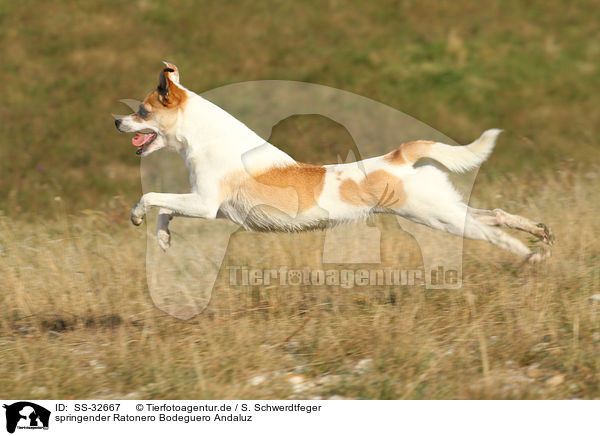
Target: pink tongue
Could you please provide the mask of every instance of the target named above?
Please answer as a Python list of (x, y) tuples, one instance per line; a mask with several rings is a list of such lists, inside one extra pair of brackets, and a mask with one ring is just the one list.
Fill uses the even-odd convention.
[(137, 147), (139, 147), (143, 145), (151, 135), (152, 134), (145, 134), (137, 133), (132, 139), (132, 144)]

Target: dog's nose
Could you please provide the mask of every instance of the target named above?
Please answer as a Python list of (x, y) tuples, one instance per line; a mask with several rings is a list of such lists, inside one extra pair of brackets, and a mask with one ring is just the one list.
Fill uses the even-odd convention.
[(120, 126), (122, 122), (122, 120), (121, 119), (116, 119), (115, 121), (115, 125), (118, 130)]

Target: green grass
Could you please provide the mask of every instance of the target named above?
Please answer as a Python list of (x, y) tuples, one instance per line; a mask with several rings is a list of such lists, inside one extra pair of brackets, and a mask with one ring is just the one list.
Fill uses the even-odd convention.
[[(61, 196), (71, 212), (95, 207), (118, 195), (133, 203), (140, 192), (137, 174), (138, 161), (126, 139), (115, 131), (110, 114), (129, 111), (117, 101), (122, 98), (141, 98), (155, 86), (157, 71), (163, 58), (179, 64), (185, 86), (200, 92), (227, 84), (250, 80), (279, 79), (313, 82), (350, 91), (382, 102), (421, 120), (460, 142), (468, 142), (486, 128), (499, 127), (509, 131), (483, 171), (489, 177), (509, 172), (521, 175), (560, 168), (567, 161), (596, 162), (600, 99), (596, 90), (600, 48), (596, 35), (599, 10), (590, 3), (496, 1), (481, 8), (466, 2), (353, 2), (352, 7), (336, 2), (238, 3), (142, 0), (134, 2), (44, 2), (38, 1), (4, 2), (0, 11), (0, 51), (3, 59), (4, 103), (0, 109), (0, 191), (7, 192), (0, 200), (0, 209), (7, 213), (45, 214), (53, 197)], [(318, 162), (324, 150), (315, 151), (308, 159)], [(278, 138), (289, 138), (295, 132), (279, 131)]]
[[(2, 59), (3, 101), (0, 107), (0, 289), (0, 398), (309, 398), (318, 397), (439, 399), (444, 398), (599, 398), (600, 306), (588, 298), (600, 289), (598, 226), (600, 95), (597, 91), (600, 51), (597, 33), (600, 11), (595, 2), (495, 0), (484, 5), (465, 1), (250, 2), (188, 1), (0, 1), (0, 55)], [(371, 98), (417, 118), (460, 143), (469, 142), (489, 127), (505, 128), (495, 152), (479, 172), (471, 205), (502, 208), (547, 222), (558, 236), (552, 259), (539, 267), (521, 266), (514, 257), (482, 242), (465, 242), (463, 290), (426, 291), (412, 287), (323, 288), (231, 287), (223, 269), (206, 312), (187, 322), (167, 316), (156, 307), (146, 283), (144, 233), (128, 224), (129, 211), (141, 193), (139, 163), (127, 136), (116, 133), (111, 115), (129, 111), (119, 99), (140, 99), (155, 86), (162, 59), (177, 63), (185, 86), (200, 93), (236, 82), (270, 79), (304, 81), (338, 88)], [(319, 164), (345, 158), (352, 139), (345, 127), (320, 116), (294, 116), (275, 125), (271, 140), (298, 159)], [(322, 233), (291, 235), (236, 234), (226, 260), (230, 265), (312, 265)], [(408, 258), (419, 268), (419, 247), (395, 230), (381, 254), (395, 265)], [(203, 229), (199, 222), (173, 221), (174, 244), (181, 243), (180, 225)], [(304, 380), (299, 387), (290, 381), (289, 372)], [(385, 230), (386, 220), (375, 222)]]

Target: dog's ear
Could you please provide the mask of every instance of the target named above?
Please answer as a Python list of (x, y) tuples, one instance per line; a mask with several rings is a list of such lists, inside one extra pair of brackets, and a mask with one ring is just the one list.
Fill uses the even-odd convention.
[(166, 65), (163, 71), (167, 71), (167, 74), (171, 81), (178, 84), (180, 83), (180, 80), (179, 71), (176, 65), (173, 64), (165, 61), (162, 62)]
[(159, 72), (159, 83), (157, 89), (160, 102), (165, 106), (170, 107), (175, 106), (180, 103), (184, 92), (182, 89), (177, 86), (179, 83), (179, 73), (177, 67), (173, 64), (165, 62), (165, 67)]

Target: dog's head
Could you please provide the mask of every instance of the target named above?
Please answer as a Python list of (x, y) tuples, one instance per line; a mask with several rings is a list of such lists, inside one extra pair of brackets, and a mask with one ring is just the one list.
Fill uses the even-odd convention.
[(120, 132), (133, 132), (137, 133), (132, 139), (132, 144), (137, 147), (136, 154), (142, 157), (168, 145), (167, 136), (172, 133), (185, 106), (187, 98), (187, 91), (179, 85), (179, 73), (176, 66), (165, 62), (165, 67), (159, 72), (159, 82), (157, 88), (146, 97), (139, 107), (138, 112), (115, 120), (115, 125)]

